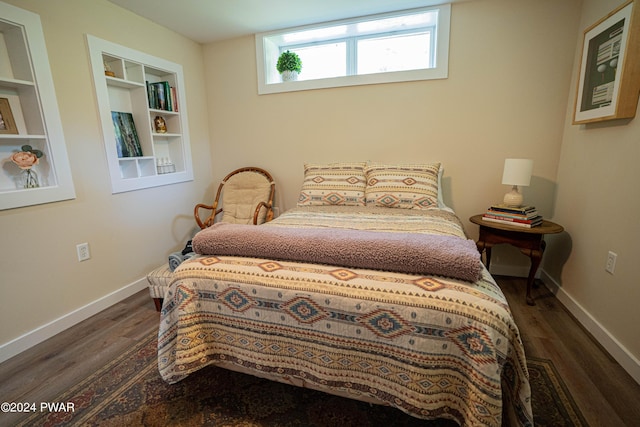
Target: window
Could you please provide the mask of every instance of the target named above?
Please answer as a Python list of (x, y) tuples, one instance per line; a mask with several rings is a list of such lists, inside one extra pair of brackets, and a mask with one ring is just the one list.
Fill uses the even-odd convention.
[[(398, 12), (266, 33), (256, 34), (256, 50), (258, 69), (258, 88), (260, 94), (356, 85), (445, 78), (448, 74), (448, 55), (450, 4), (437, 7)], [(302, 70), (295, 82), (283, 82), (276, 69), (276, 65), (279, 55), (286, 50), (297, 53), (302, 62)]]

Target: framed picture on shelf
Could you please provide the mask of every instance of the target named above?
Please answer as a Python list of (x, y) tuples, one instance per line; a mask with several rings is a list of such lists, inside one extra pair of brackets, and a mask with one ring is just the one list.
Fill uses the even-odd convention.
[(7, 98), (0, 98), (0, 134), (18, 134), (18, 132), (10, 106), (9, 102)]
[(115, 132), (117, 153), (119, 158), (128, 157), (142, 157), (143, 155), (132, 114), (125, 112), (119, 112), (111, 111)]
[(640, 8), (636, 1), (630, 0), (585, 30), (583, 43), (579, 77), (575, 103), (573, 124), (579, 124), (625, 118), (634, 118), (636, 111), (640, 89), (640, 21)]

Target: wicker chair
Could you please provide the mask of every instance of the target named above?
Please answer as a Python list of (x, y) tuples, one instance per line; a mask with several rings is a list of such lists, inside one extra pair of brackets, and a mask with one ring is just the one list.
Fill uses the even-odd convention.
[[(273, 219), (273, 202), (275, 190), (275, 183), (271, 175), (263, 169), (255, 167), (244, 167), (236, 170), (228, 174), (219, 185), (213, 205), (197, 204), (194, 209), (194, 217), (201, 230), (208, 227), (219, 221), (240, 224), (249, 224), (258, 225)], [(203, 220), (199, 213), (201, 209), (211, 213)]]
[[(227, 175), (219, 185), (213, 205), (197, 204), (194, 209), (195, 219), (201, 229), (207, 228), (218, 221), (258, 225), (273, 219), (273, 203), (275, 188), (275, 184), (270, 174), (265, 170), (255, 167), (246, 167), (234, 171)], [(149, 290), (157, 311), (161, 311), (162, 303), (166, 291), (173, 279), (173, 274), (168, 263), (157, 268), (148, 274)], [(199, 214), (201, 209), (210, 211), (210, 215), (203, 220)]]

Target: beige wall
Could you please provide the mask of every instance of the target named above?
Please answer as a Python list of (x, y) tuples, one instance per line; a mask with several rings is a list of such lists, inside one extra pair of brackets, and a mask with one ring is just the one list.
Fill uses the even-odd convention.
[[(564, 225), (567, 233), (553, 240), (547, 253), (545, 268), (557, 281), (569, 303), (580, 307), (596, 322), (624, 347), (635, 362), (635, 373), (640, 375), (640, 311), (637, 306), (640, 299), (640, 189), (640, 169), (637, 164), (640, 154), (640, 113), (632, 120), (613, 121), (589, 125), (571, 125), (573, 105), (569, 105), (566, 114), (558, 174), (558, 195), (555, 219)], [(624, 0), (584, 0), (578, 38), (582, 44), (582, 31), (622, 4)], [(615, 275), (611, 275), (604, 270), (608, 250), (618, 253)], [(570, 99), (574, 102), (580, 52), (576, 52)]]
[[(170, 252), (182, 247), (194, 224), (191, 214), (193, 205), (203, 199), (211, 179), (210, 155), (205, 96), (202, 89), (205, 83), (201, 46), (103, 0), (66, 0), (62, 1), (8, 0), (7, 2), (39, 14), (41, 18), (77, 196), (75, 200), (9, 210), (0, 211), (0, 289), (0, 345), (20, 336), (138, 280), (153, 268), (163, 263)], [(188, 95), (189, 123), (196, 181), (119, 194), (112, 196), (86, 45), (85, 32), (183, 65)], [(81, 263), (76, 258), (76, 243), (90, 243), (92, 259)]]
[[(257, 96), (255, 45), (253, 36), (205, 45), (205, 65), (209, 82), (207, 90), (214, 176), (220, 178), (238, 166), (257, 165), (270, 170), (277, 180), (278, 202), (282, 211), (295, 206), (303, 172), (303, 163), (352, 160), (403, 162), (442, 161), (445, 166), (444, 184), (445, 200), (465, 221), (466, 228), (471, 237), (477, 237), (477, 228), (466, 221), (471, 215), (484, 211), (491, 203), (501, 201), (508, 188), (501, 184), (504, 159), (508, 157), (532, 158), (535, 162), (533, 184), (524, 191), (526, 200), (536, 205), (546, 217), (552, 217), (557, 169), (578, 27), (580, 0), (550, 1), (477, 0), (452, 5), (449, 79), (376, 85)], [(505, 254), (527, 269), (528, 258), (509, 247), (500, 247), (495, 250), (494, 262), (500, 265)]]

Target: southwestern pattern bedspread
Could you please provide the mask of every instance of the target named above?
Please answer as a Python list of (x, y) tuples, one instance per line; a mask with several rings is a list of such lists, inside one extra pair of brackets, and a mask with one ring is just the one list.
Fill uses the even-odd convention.
[[(223, 255), (200, 255), (181, 264), (164, 300), (158, 341), (158, 360), (161, 376), (171, 384), (210, 364), (216, 364), (270, 378), (393, 406), (419, 418), (447, 418), (469, 426), (500, 426), (507, 415), (506, 425), (533, 425), (528, 377), (523, 347), (504, 295), (484, 267), (480, 280), (473, 282), (433, 275), (421, 275), (303, 262)], [(458, 218), (446, 210), (409, 211), (380, 208), (316, 207), (295, 209), (260, 227), (356, 229), (384, 232), (412, 232), (466, 238)]]

